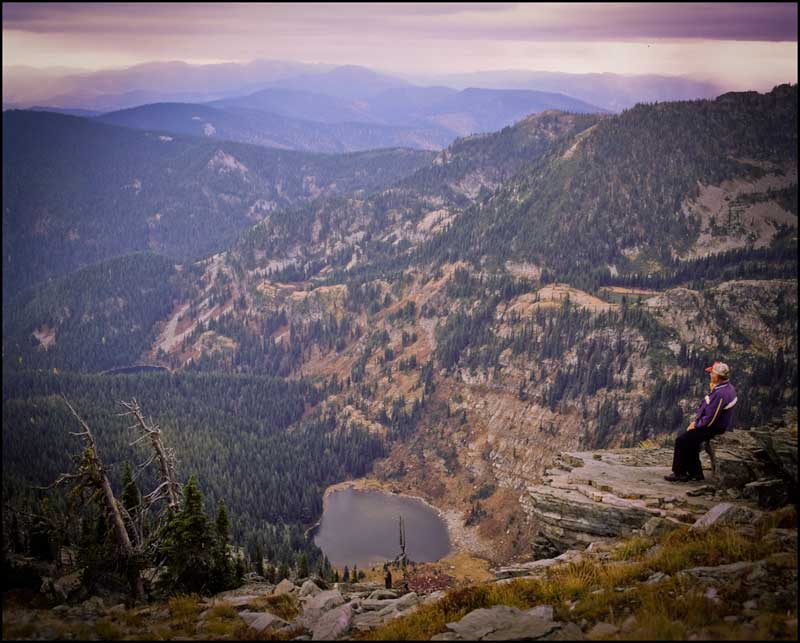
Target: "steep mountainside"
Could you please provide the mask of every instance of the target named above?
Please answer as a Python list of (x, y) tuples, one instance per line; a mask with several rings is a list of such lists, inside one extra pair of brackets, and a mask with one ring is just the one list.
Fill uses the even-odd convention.
[[(797, 280), (796, 87), (779, 87), (769, 94), (730, 94), (713, 101), (639, 106), (618, 116), (545, 112), (494, 134), (460, 138), (431, 162), (372, 191), (272, 208), (226, 250), (182, 270), (192, 281), (153, 330), (154, 339), (140, 359), (174, 369), (178, 378), (197, 372), (211, 376), (309, 378), (323, 391), (308, 413), (315, 429), (297, 434), (327, 440), (354, 430), (357, 468), (373, 484), (423, 497), (442, 510), (458, 549), (500, 562), (529, 551), (531, 533), (541, 521), (522, 492), (538, 483), (558, 452), (645, 444), (668, 447), (708, 388), (704, 367), (717, 358), (730, 364), (739, 396), (737, 422), (760, 424), (797, 404)], [(44, 306), (30, 309), (21, 331), (35, 347), (43, 325), (59, 311)], [(233, 158), (225, 168), (250, 167), (252, 147), (202, 143)], [(48, 366), (48, 348), (40, 347), (36, 365)], [(218, 446), (235, 463), (237, 444)], [(50, 391), (56, 384), (43, 374), (37, 386)], [(319, 481), (336, 478), (317, 468)], [(240, 471), (224, 483), (235, 487)]]
[[(779, 88), (770, 95), (730, 95), (717, 101), (640, 107), (616, 117), (544, 113), (494, 135), (459, 140), (426, 168), (368, 199), (331, 200), (307, 209), (272, 213), (223, 257), (225, 316), (202, 306), (164, 363), (194, 369), (335, 377), (342, 383), (340, 422), (367, 426), (391, 440), (390, 456), (375, 465), (373, 477), (393, 488), (424, 496), (445, 510), (462, 546), (485, 556), (505, 557), (525, 543), (525, 512), (512, 495), (540, 477), (556, 451), (581, 447), (632, 445), (646, 439), (665, 443), (691, 413), (705, 386), (703, 367), (721, 357), (735, 368), (740, 422), (760, 422), (796, 402), (797, 299), (796, 216), (791, 213), (796, 177), (795, 153), (777, 132), (792, 131), (796, 89)], [(701, 182), (736, 190), (742, 207), (780, 208), (788, 225), (770, 225), (763, 237), (734, 234), (739, 249), (681, 262), (668, 249), (693, 257), (683, 225), (699, 235), (703, 224), (680, 187)], [(780, 182), (780, 189), (766, 189), (752, 173)], [(231, 339), (239, 348), (225, 354), (212, 347)], [(602, 255), (596, 278), (584, 266)], [(542, 249), (535, 255), (519, 251), (526, 245)], [(749, 233), (759, 223), (742, 216)], [(462, 255), (476, 263), (453, 262)], [(677, 220), (668, 204), (680, 208)], [(647, 266), (654, 277), (639, 274)], [(213, 332), (213, 345), (202, 337)], [(630, 251), (635, 241), (641, 257)]]
[(178, 258), (202, 256), (219, 248), (224, 242), (274, 209), (318, 198), (380, 188), (430, 163), (433, 154), (408, 150), (384, 150), (341, 156), (311, 155), (225, 142), (141, 132), (56, 114), (15, 111), (3, 113), (3, 298), (40, 280), (103, 259), (139, 250), (154, 250)]
[(191, 296), (198, 274), (188, 265), (185, 271), (178, 271), (172, 261), (164, 257), (147, 253), (136, 253), (98, 263), (22, 291), (12, 298), (3, 315), (3, 363), (6, 368), (54, 368), (62, 370), (95, 372), (134, 364), (156, 339), (156, 323), (169, 314), (175, 302)]
[[(785, 229), (797, 228), (797, 211), (785, 203), (796, 203), (797, 179), (797, 86), (783, 85), (764, 95), (755, 92), (724, 95), (715, 100), (641, 105), (602, 122), (584, 134), (553, 147), (530, 171), (508, 183), (494, 198), (470, 210), (449, 231), (433, 241), (427, 257), (529, 261), (556, 274), (556, 278), (599, 279), (612, 273), (650, 272), (659, 266), (669, 267), (670, 259), (715, 253), (723, 249), (765, 246)], [(726, 196), (731, 201), (726, 208), (719, 205)], [(765, 201), (775, 201), (777, 206), (763, 207)]]

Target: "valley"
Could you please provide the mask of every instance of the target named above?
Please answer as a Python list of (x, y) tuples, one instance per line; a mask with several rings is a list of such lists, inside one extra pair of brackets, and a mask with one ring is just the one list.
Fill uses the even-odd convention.
[[(4, 485), (26, 504), (36, 503), (30, 485), (44, 485), (69, 466), (69, 419), (58, 396), (64, 393), (102, 430), (99, 444), (113, 455), (112, 484), (121, 485), (120, 463), (140, 458), (113, 412), (120, 401), (136, 397), (161, 425), (174, 447), (182, 477), (199, 476), (208, 512), (223, 498), (232, 513), (231, 535), (248, 559), (289, 570), (300, 564), (332, 575), (331, 562), (308, 535), (335, 489), (416, 497), (438, 512), (450, 555), (424, 568), (432, 573), (482, 579), (487, 567), (512, 566), (546, 553), (538, 536), (551, 525), (533, 497), (561, 453), (607, 449), (668, 447), (706, 389), (702, 369), (720, 357), (732, 365), (741, 398), (736, 416), (743, 427), (764, 424), (797, 404), (797, 142), (770, 133), (796, 120), (797, 86), (779, 86), (767, 95), (727, 94), (715, 100), (638, 106), (619, 115), (542, 111), (494, 133), (465, 136), (438, 152), (392, 149), (328, 157), (176, 135), (167, 142), (144, 132), (56, 115), (4, 114), (17, 129), (3, 157), (30, 161), (44, 152), (26, 140), (39, 125), (66, 141), (79, 129), (78, 151), (102, 132), (133, 152), (122, 168), (111, 163), (82, 168), (104, 187), (74, 191), (63, 208), (51, 190), (31, 206), (9, 192), (9, 256), (17, 278), (4, 315)], [(116, 223), (94, 231), (82, 213), (87, 203), (113, 205)], [(66, 183), (75, 152), (64, 148), (51, 170)], [(7, 178), (33, 189), (28, 170), (13, 167)], [(158, 366), (159, 372), (123, 374), (136, 364)], [(743, 121), (756, 136), (742, 137)], [(34, 452), (39, 465), (25, 467)]]

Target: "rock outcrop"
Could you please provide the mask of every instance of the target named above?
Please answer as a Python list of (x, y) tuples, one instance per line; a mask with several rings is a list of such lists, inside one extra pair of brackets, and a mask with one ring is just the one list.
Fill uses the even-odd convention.
[(519, 501), (539, 525), (539, 532), (533, 551), (541, 559), (572, 549), (581, 549), (590, 543), (631, 534), (639, 530), (651, 533), (673, 524), (692, 524), (710, 509), (724, 500), (737, 500), (737, 512), (750, 511), (753, 516), (761, 509), (779, 506), (797, 497), (797, 419), (795, 413), (785, 419), (752, 429), (739, 429), (715, 438), (716, 469), (713, 473), (704, 453), (707, 480), (676, 484), (663, 480), (671, 472), (672, 449), (623, 449), (561, 453), (539, 484), (529, 485)]
[(455, 641), (504, 640), (580, 640), (584, 638), (580, 628), (576, 624), (557, 622), (543, 616), (543, 612), (538, 607), (524, 612), (516, 608), (503, 605), (473, 610), (458, 622), (447, 623), (448, 632), (433, 636), (430, 640)]
[(534, 552), (546, 557), (571, 549), (582, 549), (592, 542), (633, 534), (654, 517), (691, 524), (716, 503), (708, 496), (688, 496), (685, 491), (704, 486), (702, 482), (677, 485), (663, 480), (670, 471), (672, 453), (669, 449), (635, 450), (618, 449), (598, 452), (579, 452), (559, 455), (554, 468), (548, 469), (541, 484), (531, 485), (521, 499), (523, 505), (539, 524), (539, 535)]

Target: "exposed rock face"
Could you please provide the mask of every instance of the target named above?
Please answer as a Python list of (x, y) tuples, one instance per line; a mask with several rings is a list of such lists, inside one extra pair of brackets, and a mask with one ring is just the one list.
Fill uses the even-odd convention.
[(239, 615), (248, 623), (248, 629), (257, 634), (261, 634), (266, 631), (272, 629), (279, 629), (289, 624), (286, 621), (268, 612), (258, 613), (243, 612)]
[(715, 506), (697, 520), (691, 528), (695, 530), (703, 530), (715, 525), (742, 524), (751, 524), (757, 517), (757, 513), (747, 507), (738, 506), (731, 503), (725, 502)]
[(353, 614), (351, 604), (347, 603), (326, 613), (314, 624), (312, 632), (312, 640), (334, 640), (349, 630)]
[(291, 592), (297, 588), (289, 579), (283, 579), (275, 588), (273, 591), (273, 594), (278, 595), (285, 594)]
[(670, 473), (671, 451), (666, 449), (651, 450), (616, 450), (562, 454), (557, 461), (557, 467), (547, 471), (542, 484), (530, 486), (520, 501), (540, 524), (540, 551), (546, 551), (545, 543), (549, 543), (557, 551), (580, 548), (600, 539), (628, 535), (641, 528), (654, 517), (669, 519), (682, 523), (691, 523), (714, 505), (713, 500), (701, 496), (695, 497), (687, 496), (685, 492), (703, 483), (690, 483), (680, 486), (665, 481), (664, 476)]
[(301, 587), (298, 595), (301, 597), (310, 596), (314, 596), (323, 591), (311, 580), (306, 580)]
[[(569, 549), (582, 548), (594, 541), (630, 534), (637, 530), (654, 533), (683, 524), (693, 524), (723, 499), (743, 497), (749, 501), (720, 507), (698, 524), (702, 527), (717, 521), (747, 522), (758, 514), (754, 506), (775, 507), (787, 499), (797, 497), (797, 418), (793, 415), (782, 421), (749, 430), (739, 429), (714, 438), (717, 466), (714, 476), (705, 467), (710, 482), (669, 483), (662, 478), (671, 472), (672, 449), (624, 449), (590, 452), (561, 453), (554, 468), (547, 470), (541, 484), (530, 485), (520, 499), (521, 504), (539, 524), (539, 537), (533, 549), (543, 559)], [(534, 574), (542, 560), (528, 564)]]
[(303, 608), (303, 622), (309, 628), (315, 624), (322, 614), (345, 603), (345, 601), (341, 593), (338, 589), (334, 589), (320, 592), (307, 600)]
[(431, 640), (578, 640), (584, 639), (581, 630), (574, 624), (556, 622), (548, 618), (543, 618), (537, 608), (524, 612), (516, 608), (501, 605), (486, 609), (476, 609), (457, 622), (447, 624), (448, 632), (433, 636)]

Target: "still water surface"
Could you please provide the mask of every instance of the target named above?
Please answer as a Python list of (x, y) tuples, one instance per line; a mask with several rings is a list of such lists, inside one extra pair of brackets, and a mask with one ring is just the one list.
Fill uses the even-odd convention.
[(436, 512), (422, 502), (413, 498), (371, 490), (340, 489), (327, 496), (321, 522), (313, 539), (333, 564), (341, 569), (346, 565), (352, 568), (353, 564), (363, 568), (392, 559), (400, 553), (398, 518), (402, 513), (406, 534), (406, 553), (413, 562), (425, 562), (438, 560), (449, 552), (450, 546), (446, 525)]

